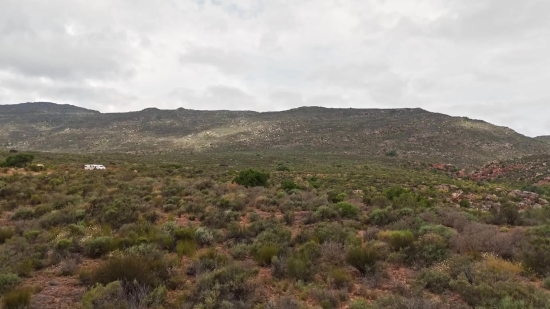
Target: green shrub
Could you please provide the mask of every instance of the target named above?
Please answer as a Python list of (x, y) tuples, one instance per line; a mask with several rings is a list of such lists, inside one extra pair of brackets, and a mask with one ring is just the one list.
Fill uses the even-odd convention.
[(81, 304), (81, 309), (99, 309), (122, 308), (141, 308), (160, 309), (165, 300), (168, 292), (164, 286), (160, 286), (154, 289), (134, 282), (125, 282), (115, 281), (104, 286), (100, 284), (96, 285), (85, 294), (82, 299)]
[(337, 203), (341, 202), (345, 200), (347, 196), (347, 194), (342, 192), (340, 193), (339, 193), (335, 191), (331, 191), (329, 192), (328, 193), (328, 199), (333, 203)]
[(196, 251), (197, 247), (197, 243), (193, 240), (182, 240), (177, 243), (176, 250), (178, 257), (180, 260), (184, 256), (192, 257)]
[(100, 257), (114, 249), (112, 244), (111, 237), (103, 236), (92, 239), (88, 242), (85, 245), (84, 251), (85, 255), (91, 258), (96, 258)]
[(438, 294), (442, 293), (449, 288), (449, 284), (451, 279), (450, 276), (442, 272), (432, 270), (428, 269), (423, 269), (417, 278), (417, 282), (419, 282), (423, 288), (425, 288), (434, 293)]
[(45, 204), (41, 205), (39, 205), (34, 208), (34, 214), (33, 214), (35, 218), (39, 218), (46, 214), (51, 212), (52, 210), (53, 212), (53, 207), (49, 205)]
[(119, 281), (115, 281), (106, 285), (106, 286), (99, 284), (96, 285), (85, 294), (82, 298), (81, 305), (82, 309), (100, 309), (121, 308), (125, 308), (122, 302), (123, 289), (121, 284)]
[(126, 253), (113, 256), (108, 261), (97, 268), (92, 275), (92, 279), (94, 283), (99, 283), (104, 285), (114, 281), (132, 282), (136, 281), (140, 284), (150, 287), (155, 287), (161, 285), (169, 279), (169, 263), (163, 258), (159, 258), (153, 254), (143, 253)]
[(58, 240), (55, 246), (56, 249), (60, 251), (63, 251), (68, 249), (72, 246), (73, 242), (73, 240), (71, 239), (61, 239), (59, 240)]
[(4, 295), (2, 299), (3, 309), (22, 309), (30, 307), (31, 296), (32, 296), (30, 289), (19, 289), (8, 293)]
[(240, 243), (235, 245), (230, 249), (231, 255), (232, 257), (237, 260), (243, 260), (247, 257), (250, 250), (250, 247), (247, 245), (243, 243)]
[(437, 262), (443, 261), (448, 256), (447, 241), (441, 236), (433, 233), (429, 233), (422, 236), (416, 241), (414, 242), (412, 246), (408, 247), (406, 251), (406, 261), (410, 264), (417, 264), (423, 266), (429, 266)]
[(366, 247), (354, 247), (348, 250), (346, 254), (346, 262), (358, 270), (362, 274), (366, 274), (374, 265), (378, 258), (378, 254), (376, 249), (372, 246), (367, 245)]
[(392, 231), (390, 234), (389, 238), (389, 242), (394, 249), (395, 250), (400, 250), (410, 246), (414, 241), (414, 236), (412, 232), (408, 231)]
[(267, 187), (267, 182), (270, 177), (269, 173), (267, 173), (252, 169), (248, 169), (240, 172), (234, 179), (233, 182), (246, 187), (253, 187), (260, 186)]
[(5, 242), (5, 241), (11, 238), (15, 235), (15, 231), (13, 229), (9, 228), (1, 228), (0, 231), (0, 244), (6, 243)]
[(280, 249), (278, 246), (269, 244), (261, 247), (256, 255), (256, 259), (261, 266), (269, 266), (271, 263), (272, 258), (277, 255), (280, 251)]
[(249, 279), (257, 272), (253, 270), (248, 270), (236, 264), (231, 264), (221, 268), (208, 272), (198, 278), (195, 288), (190, 297), (186, 299), (191, 308), (253, 308), (253, 294), (255, 290), (254, 285), (250, 283)]
[(376, 208), (374, 209), (373, 209), (369, 216), (369, 221), (373, 224), (378, 226), (382, 226), (387, 225), (393, 221), (391, 213), (391, 208), (380, 209)]
[(33, 209), (25, 207), (24, 208), (20, 208), (16, 210), (14, 214), (12, 215), (11, 220), (28, 220), (34, 218), (34, 213)]
[(355, 218), (359, 215), (359, 211), (358, 207), (350, 203), (344, 202), (340, 202), (336, 204), (336, 207), (340, 215), (345, 218)]
[(299, 189), (299, 186), (292, 180), (284, 180), (281, 184), (281, 189), (285, 190), (286, 191), (290, 191), (294, 190)]
[(329, 272), (329, 279), (337, 289), (341, 289), (344, 288), (348, 289), (352, 287), (353, 285), (353, 281), (352, 279), (346, 270), (338, 268), (334, 269)]
[(361, 299), (360, 300), (356, 300), (351, 303), (350, 304), (348, 308), (351, 309), (367, 309), (371, 308), (367, 302), (365, 300)]
[(16, 274), (10, 273), (4, 273), (0, 274), (0, 294), (4, 293), (4, 292), (9, 290), (18, 284), (21, 280)]
[(12, 156), (8, 156), (5, 160), (5, 161), (2, 165), (2, 166), (7, 167), (13, 167), (22, 168), (33, 161), (34, 159), (34, 155), (30, 154), (19, 154)]
[(550, 289), (550, 276), (548, 277), (546, 277), (543, 281), (543, 285), (546, 289)]
[(286, 264), (286, 271), (289, 277), (298, 280), (305, 281), (309, 281), (313, 279), (314, 272), (312, 263), (310, 261), (298, 256), (294, 256), (287, 259)]
[(466, 199), (462, 199), (459, 203), (460, 207), (465, 208), (470, 208), (471, 206), (471, 205), (470, 201)]

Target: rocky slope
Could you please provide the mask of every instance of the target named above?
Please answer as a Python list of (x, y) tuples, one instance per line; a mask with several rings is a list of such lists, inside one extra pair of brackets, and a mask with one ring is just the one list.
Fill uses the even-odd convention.
[(495, 126), (485, 122), (433, 113), (420, 109), (332, 109), (316, 107), (304, 107), (286, 111), (261, 113), (246, 111), (202, 111), (182, 109), (171, 110), (147, 109), (138, 112), (118, 113), (102, 113), (73, 106), (48, 103), (27, 103), (14, 105), (0, 105), (0, 143), (3, 147), (27, 150), (82, 153), (93, 152), (157, 153), (162, 152), (252, 151), (275, 150), (284, 151), (346, 153), (370, 156), (396, 156), (407, 159), (458, 164), (475, 164), (530, 155), (550, 153), (550, 143), (541, 138), (529, 138), (507, 128)]

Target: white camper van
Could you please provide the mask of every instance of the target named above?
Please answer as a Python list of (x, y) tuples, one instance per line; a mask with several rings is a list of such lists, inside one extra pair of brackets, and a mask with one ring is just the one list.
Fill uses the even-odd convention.
[(104, 170), (106, 169), (105, 166), (101, 165), (93, 164), (87, 164), (89, 165), (85, 165), (84, 169), (87, 170)]

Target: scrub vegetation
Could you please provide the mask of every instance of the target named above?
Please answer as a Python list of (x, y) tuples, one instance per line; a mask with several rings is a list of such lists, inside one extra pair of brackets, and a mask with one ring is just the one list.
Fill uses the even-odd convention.
[[(33, 163), (43, 165), (44, 169), (36, 170), (28, 166), (0, 168), (0, 291), (2, 308), (175, 308), (255, 308), (259, 309), (286, 308), (550, 308), (550, 186), (540, 181), (501, 177), (497, 179), (477, 180), (392, 157), (369, 160), (358, 157), (292, 152), (247, 152), (243, 153), (144, 156), (121, 154), (92, 155), (33, 153)], [(83, 164), (92, 162), (106, 165), (107, 170), (84, 171)], [(11, 156), (28, 154), (3, 151), (0, 162)]]

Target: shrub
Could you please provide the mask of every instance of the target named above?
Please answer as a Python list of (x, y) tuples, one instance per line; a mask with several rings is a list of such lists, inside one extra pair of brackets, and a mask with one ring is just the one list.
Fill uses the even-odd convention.
[(337, 268), (332, 270), (331, 270), (329, 274), (329, 281), (331, 281), (334, 286), (339, 289), (345, 288), (347, 289), (352, 287), (353, 285), (353, 281), (349, 274), (343, 269)]
[(109, 252), (113, 249), (111, 238), (106, 236), (103, 236), (92, 239), (88, 242), (85, 245), (84, 251), (85, 255), (91, 258), (96, 258), (100, 257)]
[(429, 266), (436, 262), (442, 261), (447, 257), (448, 253), (446, 240), (441, 236), (433, 233), (429, 233), (422, 236), (409, 247), (405, 250), (406, 254), (406, 261), (410, 264), (417, 264), (425, 266)]
[(83, 309), (99, 309), (120, 308), (124, 308), (121, 302), (121, 298), (123, 294), (122, 286), (119, 281), (115, 281), (110, 283), (105, 286), (100, 284), (96, 285), (83, 296), (81, 303)]
[(13, 229), (9, 228), (1, 228), (0, 231), (0, 244), (6, 243), (5, 242), (5, 241), (11, 238), (15, 235), (15, 231)]
[(389, 208), (383, 209), (379, 209), (375, 208), (377, 209), (373, 209), (369, 216), (369, 221), (373, 224), (378, 226), (382, 226), (387, 225), (393, 221), (391, 215), (391, 209)]
[(267, 173), (252, 169), (248, 169), (240, 172), (234, 179), (233, 181), (238, 184), (247, 187), (253, 187), (260, 186), (267, 187), (267, 182), (270, 177), (269, 173)]
[(0, 274), (0, 294), (4, 292), (9, 290), (18, 284), (21, 280), (16, 274), (10, 273), (2, 273), (4, 274)]
[(198, 244), (202, 246), (206, 245), (210, 245), (214, 240), (214, 236), (213, 234), (208, 228), (204, 227), (199, 227), (195, 232), (195, 238)]
[(248, 280), (257, 272), (248, 270), (236, 264), (232, 264), (222, 268), (206, 273), (198, 279), (193, 292), (187, 300), (189, 304), (184, 308), (253, 308), (253, 296), (255, 288)]
[(312, 262), (301, 257), (295, 256), (287, 259), (286, 264), (286, 271), (289, 277), (298, 280), (304, 281), (308, 281), (312, 280), (314, 274)]
[(348, 250), (346, 254), (346, 262), (358, 270), (362, 274), (366, 274), (374, 265), (377, 260), (378, 256), (376, 248), (372, 246), (367, 246), (365, 247), (354, 247)]
[(344, 202), (340, 202), (336, 204), (336, 207), (340, 215), (345, 218), (355, 218), (359, 214), (359, 210), (358, 207), (350, 203)]
[(371, 308), (368, 303), (364, 300), (362, 299), (358, 299), (360, 300), (356, 300), (352, 302), (351, 302), (348, 308), (351, 309), (367, 309)]
[(179, 241), (176, 246), (176, 250), (178, 257), (180, 260), (184, 256), (192, 257), (196, 251), (197, 247), (197, 243), (193, 240), (182, 240), (184, 241)]
[(408, 231), (392, 231), (389, 236), (389, 242), (394, 249), (395, 250), (400, 250), (410, 246), (414, 241), (414, 236), (412, 232)]
[(543, 281), (543, 285), (546, 289), (550, 289), (550, 276), (548, 277), (546, 277)]
[(292, 180), (284, 180), (281, 184), (281, 189), (285, 190), (286, 191), (290, 191), (294, 190), (299, 189), (299, 186)]
[(28, 289), (19, 289), (8, 293), (4, 295), (3, 300), (2, 298), (3, 309), (21, 309), (30, 307), (31, 295), (31, 291)]
[(460, 207), (465, 208), (470, 208), (471, 206), (471, 205), (470, 201), (466, 199), (462, 199), (459, 203)]
[(2, 165), (5, 167), (15, 167), (22, 168), (33, 161), (34, 159), (34, 155), (30, 154), (19, 154), (12, 156), (8, 156), (5, 160), (5, 161)]
[(280, 250), (281, 249), (277, 246), (268, 244), (261, 247), (258, 252), (256, 256), (256, 259), (261, 266), (269, 266), (271, 263), (272, 258), (278, 254)]
[(158, 258), (152, 254), (148, 255), (132, 253), (126, 253), (113, 256), (108, 261), (97, 268), (92, 275), (92, 279), (94, 283), (107, 284), (116, 281), (132, 282), (136, 281), (141, 284), (150, 287), (155, 287), (160, 285), (169, 279), (169, 263), (163, 258)]
[(416, 280), (420, 283), (422, 287), (427, 289), (432, 292), (438, 294), (442, 293), (449, 288), (449, 284), (451, 279), (450, 276), (442, 272), (429, 269), (423, 269), (420, 273)]
[(344, 201), (347, 196), (347, 194), (342, 192), (343, 193), (339, 193), (335, 191), (331, 191), (329, 192), (328, 193), (328, 198), (331, 202), (336, 203), (338, 203)]
[(28, 208), (24, 207), (26, 208), (21, 208), (16, 210), (16, 212), (12, 215), (11, 220), (28, 220), (33, 218), (34, 216), (34, 211), (30, 208)]

